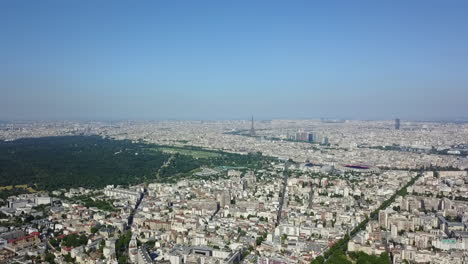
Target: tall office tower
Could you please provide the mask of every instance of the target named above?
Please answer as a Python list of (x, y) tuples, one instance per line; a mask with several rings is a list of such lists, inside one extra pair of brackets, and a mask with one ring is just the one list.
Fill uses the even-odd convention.
[(253, 115), (252, 118), (251, 123), (250, 136), (255, 136), (254, 122)]
[(314, 134), (314, 142), (321, 143), (322, 138), (323, 139), (322, 135), (315, 133)]
[(300, 141), (308, 141), (308, 133), (304, 132), (298, 132), (297, 131), (295, 140)]
[(329, 144), (329, 140), (328, 137), (324, 137), (322, 141), (322, 144), (327, 145)]
[(400, 129), (400, 119), (398, 118), (396, 119), (395, 120), (395, 129), (398, 130)]

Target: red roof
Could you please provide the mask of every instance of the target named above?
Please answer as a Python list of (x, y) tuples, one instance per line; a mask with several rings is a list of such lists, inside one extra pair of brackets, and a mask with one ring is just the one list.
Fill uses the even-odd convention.
[(8, 243), (13, 243), (23, 240), (39, 236), (41, 234), (38, 232), (34, 232), (26, 236), (21, 237), (14, 239), (12, 239), (8, 240)]
[(145, 222), (159, 223), (162, 224), (170, 224), (170, 222), (163, 221), (155, 219), (146, 219)]
[(69, 252), (74, 248), (72, 246), (70, 247), (63, 246), (62, 249), (68, 252)]

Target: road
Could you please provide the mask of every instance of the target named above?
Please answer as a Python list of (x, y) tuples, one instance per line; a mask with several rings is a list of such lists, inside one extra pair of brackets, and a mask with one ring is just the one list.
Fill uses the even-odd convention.
[[(130, 230), (133, 223), (135, 213), (136, 213), (147, 191), (146, 187), (140, 197), (137, 201), (134, 208), (129, 216), (127, 221), (127, 225), (125, 229), (126, 231)], [(123, 253), (122, 257), (123, 256), (128, 258), (128, 253), (129, 244), (127, 244), (124, 251), (121, 253)]]
[(126, 230), (130, 229), (133, 223), (134, 216), (144, 197), (147, 191), (146, 187), (140, 197), (136, 203), (134, 208), (128, 218), (128, 220)]
[(286, 190), (288, 178), (288, 163), (286, 163), (285, 166), (285, 170), (283, 174), (283, 183), (280, 201), (279, 204), (278, 212), (277, 216), (276, 225), (274, 226), (278, 226), (280, 222), (282, 213), (282, 210), (286, 194)]

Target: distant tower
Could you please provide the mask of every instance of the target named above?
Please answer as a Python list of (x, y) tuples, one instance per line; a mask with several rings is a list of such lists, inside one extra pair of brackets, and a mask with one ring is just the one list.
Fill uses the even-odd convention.
[(313, 186), (311, 182), (309, 182), (310, 189), (309, 198), (308, 205), (308, 209), (312, 209), (313, 207), (313, 195), (314, 191), (313, 190)]
[(254, 122), (253, 115), (252, 118), (251, 123), (250, 136), (255, 136)]
[(400, 129), (400, 120), (401, 119), (397, 118), (395, 120), (395, 129), (398, 130)]

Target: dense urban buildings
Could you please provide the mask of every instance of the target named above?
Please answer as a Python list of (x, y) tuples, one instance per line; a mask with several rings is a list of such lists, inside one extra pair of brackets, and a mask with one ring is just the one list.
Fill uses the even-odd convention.
[(400, 129), (400, 119), (398, 118), (396, 119), (395, 120), (395, 129), (398, 130)]
[(410, 264), (468, 264), (468, 1), (261, 1), (152, 1), (31, 1), (0, 0), (0, 264)]
[[(24, 138), (66, 136), (98, 136), (116, 141), (128, 140), (162, 150), (166, 155), (153, 175), (135, 175), (138, 184), (107, 185), (80, 187), (79, 175), (72, 188), (38, 189), (38, 182), (26, 182), (20, 186), (2, 186), (0, 241), (0, 260), (9, 263), (172, 263), (359, 263), (365, 259), (375, 263), (468, 263), (468, 141), (468, 125), (463, 123), (406, 122), (397, 131), (395, 121), (354, 121), (332, 122), (325, 120), (277, 120), (257, 121), (254, 126), (253, 119), (248, 121), (68, 122), (13, 122), (0, 124), (0, 145)], [(214, 164), (223, 152), (244, 155), (261, 154), (266, 160), (253, 166), (239, 163), (235, 166), (219, 166)], [(179, 155), (191, 157), (202, 165), (188, 171), (174, 171), (176, 178), (160, 172), (177, 165)], [(111, 153), (123, 165), (130, 145)], [(10, 155), (21, 155), (8, 148), (0, 148)], [(130, 150), (131, 156), (136, 157), (148, 154)]]

